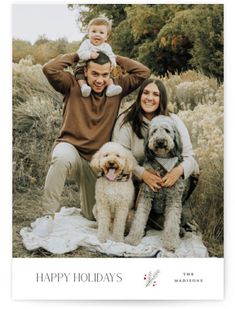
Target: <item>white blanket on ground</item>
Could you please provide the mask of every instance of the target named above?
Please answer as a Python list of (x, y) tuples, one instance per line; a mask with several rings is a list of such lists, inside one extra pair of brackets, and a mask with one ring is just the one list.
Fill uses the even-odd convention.
[(31, 227), (25, 227), (21, 229), (20, 234), (22, 237), (24, 246), (29, 250), (35, 250), (39, 248), (43, 248), (54, 254), (63, 254), (74, 250), (81, 246), (90, 251), (97, 251), (111, 256), (130, 257), (208, 257), (208, 253), (206, 248), (203, 244), (200, 234), (193, 232), (186, 232), (185, 236), (181, 239), (180, 244), (174, 253), (167, 251), (162, 247), (161, 240), (161, 231), (149, 230), (138, 246), (133, 246), (120, 242), (116, 242), (111, 239), (104, 243), (100, 243), (97, 237), (97, 228), (94, 228), (94, 222), (87, 220), (80, 214), (80, 210), (76, 208), (63, 208), (55, 216), (53, 220), (51, 216), (47, 216), (37, 219), (35, 222), (31, 223)]

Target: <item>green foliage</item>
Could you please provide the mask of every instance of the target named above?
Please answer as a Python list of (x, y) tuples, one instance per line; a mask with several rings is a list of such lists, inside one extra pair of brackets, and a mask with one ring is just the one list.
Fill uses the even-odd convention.
[(166, 75), (169, 73), (179, 73), (190, 69), (194, 69), (208, 76), (215, 76), (219, 81), (223, 81), (223, 5), (219, 4), (206, 4), (200, 5), (196, 4), (173, 4), (169, 5), (165, 4), (131, 5), (108, 5), (93, 4), (91, 5), (76, 6), (80, 11), (80, 22), (84, 28), (91, 19), (102, 14), (113, 20), (113, 33), (111, 43), (115, 52), (125, 56), (133, 57), (149, 66), (154, 74), (161, 75)]
[(133, 34), (131, 30), (131, 26), (128, 20), (126, 19), (119, 23), (119, 24), (115, 29), (115, 31), (113, 31), (112, 36), (111, 42), (114, 53), (132, 58), (137, 58), (138, 52), (138, 48), (136, 48), (136, 47)]
[(87, 4), (82, 6), (78, 5), (70, 5), (70, 9), (78, 9), (80, 14), (78, 22), (82, 24), (83, 28), (84, 27), (88, 24), (91, 19), (104, 15), (105, 16), (111, 20), (114, 28), (122, 21), (126, 19), (126, 15), (125, 8), (130, 6), (132, 5), (120, 4)]
[(126, 9), (127, 15), (127, 19), (129, 20), (135, 41), (135, 43), (141, 42), (148, 41), (155, 39), (159, 31), (163, 25), (164, 23), (160, 17), (157, 10), (156, 11), (157, 6), (141, 5), (132, 5), (132, 6)]
[(199, 71), (209, 76), (216, 76), (221, 82), (223, 79), (223, 5), (196, 5), (191, 9), (177, 12), (174, 18), (162, 28), (159, 34), (158, 39), (161, 49), (168, 48), (175, 52), (179, 49), (186, 48), (192, 56), (188, 58), (190, 64)]
[[(200, 7), (196, 13), (197, 21), (197, 28), (191, 27), (191, 32), (194, 38), (194, 45), (192, 51), (192, 58), (191, 63), (205, 74), (209, 76), (216, 76), (219, 80), (223, 80), (223, 15), (223, 5), (214, 5), (209, 7)], [(207, 30), (205, 34), (202, 30), (205, 27)]]

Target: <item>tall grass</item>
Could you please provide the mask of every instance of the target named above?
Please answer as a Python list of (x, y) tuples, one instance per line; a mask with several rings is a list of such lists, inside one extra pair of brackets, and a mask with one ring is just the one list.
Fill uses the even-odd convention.
[(223, 213), (224, 175), (223, 170), (224, 162), (223, 158), (224, 140), (224, 118), (223, 85), (219, 85), (215, 79), (207, 77), (194, 71), (189, 71), (178, 75), (173, 75), (164, 81), (168, 90), (171, 109), (179, 115), (186, 125), (189, 131), (191, 139), (200, 167), (200, 176), (197, 188), (192, 196), (191, 204), (195, 219), (198, 222), (203, 233), (204, 240), (208, 247), (211, 255), (223, 256), (223, 221), (224, 217)]
[[(163, 80), (169, 92), (170, 108), (182, 118), (189, 130), (195, 152), (197, 156), (201, 172), (198, 186), (193, 195), (191, 202), (195, 218), (202, 230), (204, 239), (212, 256), (223, 256), (223, 118), (223, 85), (219, 85), (215, 79), (209, 78), (194, 71), (189, 71), (179, 75), (171, 75)], [(53, 142), (58, 134), (62, 117), (62, 96), (53, 90), (42, 73), (42, 65), (33, 65), (29, 58), (13, 65), (13, 152), (14, 191), (30, 190), (34, 186), (39, 187), (43, 185), (48, 168), (49, 156)], [(134, 98), (133, 94), (124, 101), (124, 105), (130, 105)]]
[[(179, 115), (183, 120), (188, 128), (191, 135), (191, 137), (198, 160), (200, 168), (200, 176), (198, 186), (193, 195), (192, 196), (192, 206), (196, 221), (200, 223), (200, 226), (203, 232), (205, 242), (210, 245), (211, 254), (214, 255), (214, 252), (221, 252), (217, 255), (222, 255), (223, 247), (223, 194), (224, 190), (223, 185), (224, 180), (223, 169), (223, 107), (219, 99), (212, 104), (200, 104), (192, 111), (185, 111), (179, 112)], [(222, 89), (221, 87), (217, 93), (221, 93)]]
[(30, 59), (26, 60), (22, 59), (19, 64), (13, 64), (13, 175), (13, 190), (24, 190), (28, 188), (32, 185), (42, 185), (48, 166), (49, 156), (52, 145), (58, 133), (61, 124), (62, 104), (62, 96), (51, 87), (43, 74), (41, 65), (33, 65)]

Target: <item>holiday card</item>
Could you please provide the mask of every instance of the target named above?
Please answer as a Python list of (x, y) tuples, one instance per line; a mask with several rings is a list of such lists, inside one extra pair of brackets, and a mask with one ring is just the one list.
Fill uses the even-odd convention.
[(224, 281), (223, 226), (223, 45), (223, 4), (185, 4), (113, 3), (107, 4), (81, 2), (80, 4), (13, 4), (12, 10), (13, 148), (13, 228), (12, 295), (15, 300), (37, 299), (51, 300), (223, 300)]

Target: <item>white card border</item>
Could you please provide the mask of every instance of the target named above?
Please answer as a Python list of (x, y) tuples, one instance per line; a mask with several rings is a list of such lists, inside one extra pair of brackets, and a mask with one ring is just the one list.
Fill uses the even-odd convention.
[[(13, 299), (22, 300), (31, 299), (82, 300), (197, 300), (222, 300), (224, 288), (224, 258), (21, 258), (13, 258), (12, 262), (13, 276), (12, 281)], [(151, 277), (156, 272), (156, 278), (147, 285), (149, 272), (151, 272)]]

